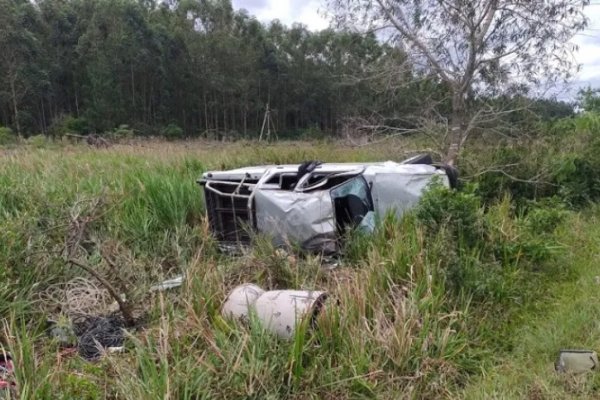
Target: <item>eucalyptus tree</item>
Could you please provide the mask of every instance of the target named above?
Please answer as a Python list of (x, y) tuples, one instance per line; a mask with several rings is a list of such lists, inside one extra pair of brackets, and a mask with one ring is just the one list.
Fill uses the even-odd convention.
[(13, 124), (19, 136), (22, 132), (22, 120), (26, 119), (22, 111), (23, 104), (28, 98), (35, 98), (38, 94), (38, 90), (46, 81), (45, 73), (42, 65), (36, 62), (40, 57), (41, 48), (39, 38), (41, 27), (40, 21), (33, 5), (25, 0), (0, 0), (0, 51), (0, 106), (4, 103), (11, 111)]
[(331, 29), (314, 33), (298, 23), (288, 28), (277, 20), (265, 25), (242, 10), (234, 10), (230, 0), (0, 0), (0, 124), (26, 134), (61, 134), (67, 130), (82, 133), (110, 131), (125, 123), (141, 133), (158, 134), (171, 124), (177, 124), (188, 136), (210, 131), (218, 136), (235, 132), (250, 136), (260, 131), (268, 102), (279, 132), (294, 135), (313, 127), (332, 134), (338, 128), (340, 116), (351, 113), (361, 115), (383, 108), (406, 110), (406, 99), (413, 99), (394, 88), (393, 101), (384, 100), (373, 80), (363, 78), (353, 83), (348, 77), (362, 76), (382, 65), (392, 65), (403, 52), (379, 42), (374, 34), (364, 35)]
[(516, 85), (539, 84), (543, 80), (554, 82), (570, 78), (574, 67), (572, 37), (587, 25), (583, 10), (589, 0), (341, 0), (328, 0), (337, 25), (352, 29), (378, 32), (392, 41), (406, 53), (410, 68), (425, 75), (432, 74), (449, 89), (451, 97), (451, 115), (446, 144), (446, 162), (453, 164), (466, 140), (481, 120), (490, 120), (490, 112), (480, 108), (475, 110), (470, 107), (474, 98), (483, 93), (499, 94)]
[(594, 89), (590, 86), (580, 89), (577, 96), (578, 104), (584, 111), (589, 112), (600, 113), (600, 89)]

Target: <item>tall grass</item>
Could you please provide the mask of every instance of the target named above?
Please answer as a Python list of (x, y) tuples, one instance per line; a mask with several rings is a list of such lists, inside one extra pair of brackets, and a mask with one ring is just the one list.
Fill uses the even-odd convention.
[(552, 295), (552, 302), (537, 302), (521, 315), (521, 323), (514, 326), (511, 334), (513, 347), (510, 352), (498, 354), (499, 359), (495, 368), (490, 368), (484, 376), (477, 377), (459, 396), (470, 399), (491, 398), (541, 398), (586, 399), (598, 398), (599, 378), (597, 373), (575, 376), (568, 374), (556, 374), (553, 370), (553, 364), (560, 349), (569, 348), (592, 349), (598, 351), (600, 332), (597, 321), (599, 306), (598, 278), (600, 271), (599, 255), (600, 251), (598, 216), (598, 207), (579, 215), (570, 215), (566, 224), (560, 226), (557, 231), (558, 240), (568, 249), (555, 261), (560, 269), (571, 269), (568, 281), (559, 275), (545, 284)]
[[(453, 398), (482, 371), (492, 369), (495, 351), (508, 353), (515, 343), (511, 336), (523, 316), (546, 298), (550, 280), (574, 278), (567, 261), (561, 269), (554, 262), (565, 254), (560, 238), (570, 228), (564, 221), (571, 215), (556, 204), (532, 204), (524, 214), (508, 196), (490, 202), (473, 187), (456, 193), (434, 188), (414, 213), (400, 220), (388, 215), (373, 235), (349, 233), (339, 268), (326, 272), (318, 256), (278, 252), (265, 237), (258, 237), (252, 250), (236, 258), (217, 253), (204, 217), (201, 190), (195, 182), (204, 170), (267, 163), (288, 163), (311, 159), (334, 161), (401, 159), (421, 143), (417, 137), (414, 142), (392, 142), (376, 147), (351, 149), (328, 143), (313, 145), (299, 143), (253, 147), (248, 144), (165, 143), (94, 150), (78, 147), (13, 151), (0, 166), (0, 318), (7, 320), (0, 342), (18, 358), (18, 383), (23, 398), (210, 399), (214, 398), (299, 399), (389, 398)], [(65, 263), (64, 255), (75, 224), (88, 224), (75, 256), (86, 261), (110, 280), (124, 283), (139, 311), (145, 313), (144, 325), (130, 333), (125, 354), (110, 356), (94, 365), (72, 356), (57, 363), (60, 351), (36, 332), (34, 321), (44, 321), (46, 309), (34, 302), (48, 286), (82, 274)], [(304, 327), (288, 342), (273, 336), (253, 317), (248, 326), (221, 318), (220, 307), (231, 287), (250, 281), (268, 289), (298, 288), (326, 290), (331, 296), (315, 330)], [(185, 286), (156, 296), (147, 294), (147, 287), (165, 276), (186, 273)], [(108, 252), (119, 271), (107, 268), (101, 257)]]

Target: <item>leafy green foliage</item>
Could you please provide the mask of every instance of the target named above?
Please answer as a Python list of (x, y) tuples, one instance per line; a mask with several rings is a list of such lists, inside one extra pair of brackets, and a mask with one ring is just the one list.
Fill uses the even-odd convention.
[(37, 148), (41, 148), (45, 147), (48, 143), (48, 139), (43, 135), (35, 135), (28, 138), (27, 139), (27, 144)]
[(556, 198), (549, 198), (536, 202), (530, 204), (529, 209), (526, 215), (523, 219), (524, 224), (530, 232), (539, 234), (540, 235), (552, 234), (559, 225), (563, 223), (568, 215), (565, 204), (555, 197)]
[(77, 117), (67, 116), (64, 121), (64, 125), (65, 129), (74, 133), (82, 135), (89, 133), (89, 128), (88, 123), (86, 119), (82, 117)]
[(88, 123), (86, 119), (82, 117), (77, 118), (70, 115), (60, 115), (54, 119), (48, 129), (48, 133), (52, 136), (57, 137), (61, 137), (67, 134), (73, 134), (84, 135), (89, 133), (89, 128)]
[(162, 130), (162, 135), (167, 139), (172, 140), (179, 139), (183, 138), (184, 133), (182, 129), (180, 127), (175, 124), (172, 123), (168, 125)]
[[(529, 203), (528, 213), (521, 217), (516, 216), (514, 207), (509, 197), (482, 209), (482, 199), (477, 195), (475, 186), (468, 186), (462, 191), (449, 190), (440, 185), (435, 185), (424, 196), (416, 211), (417, 218), (423, 225), (430, 241), (442, 241), (446, 254), (440, 257), (440, 265), (450, 287), (456, 292), (465, 294), (480, 302), (486, 302), (492, 299), (496, 304), (510, 303), (514, 297), (532, 296), (536, 291), (529, 288), (528, 279), (538, 279), (533, 272), (538, 271), (559, 252), (560, 248), (552, 238), (552, 231), (564, 220), (566, 213), (564, 206), (547, 201), (540, 203)], [(524, 287), (528, 287), (530, 293), (524, 294)]]
[(600, 90), (594, 89), (590, 86), (586, 88), (582, 89), (581, 88), (578, 94), (578, 101), (581, 107), (587, 112), (596, 113), (600, 113)]
[(128, 125), (124, 124), (122, 124), (117, 128), (110, 134), (113, 138), (118, 139), (130, 139), (134, 137), (134, 130), (129, 127)]
[(584, 113), (572, 118), (566, 118), (542, 124), (543, 134), (533, 139), (508, 142), (504, 141), (479, 154), (485, 155), (485, 159), (480, 159), (472, 153), (469, 162), (476, 165), (473, 171), (477, 170), (473, 180), (477, 185), (476, 191), (487, 205), (499, 200), (508, 192), (520, 208), (527, 209), (527, 201), (532, 200), (557, 197), (572, 208), (580, 208), (600, 198), (600, 157), (598, 156), (600, 147), (600, 117), (593, 113)]
[(460, 191), (455, 191), (449, 190), (440, 184), (434, 184), (430, 190), (423, 197), (416, 212), (417, 218), (422, 221), (428, 232), (433, 233), (448, 227), (451, 229), (451, 234), (459, 240), (471, 245), (482, 238), (482, 220), (480, 214), (481, 201), (474, 192), (474, 187), (467, 187)]
[(10, 128), (0, 126), (0, 145), (5, 145), (10, 144), (16, 142), (16, 136), (15, 136)]
[[(7, 55), (0, 60), (0, 123), (27, 134), (42, 132), (57, 136), (67, 133), (81, 134), (110, 132), (124, 123), (135, 128), (136, 133), (147, 135), (161, 134), (159, 127), (172, 123), (180, 127), (186, 135), (204, 135), (211, 138), (226, 136), (256, 137), (262, 128), (266, 102), (271, 105), (273, 122), (279, 134), (298, 137), (303, 130), (316, 128), (328, 134), (337, 129), (337, 118), (375, 109), (385, 112), (403, 110), (408, 114), (420, 108), (414, 96), (395, 95), (392, 101), (379, 94), (387, 83), (368, 80), (379, 87), (374, 90), (364, 81), (347, 84), (347, 76), (363, 76), (377, 66), (401, 60), (403, 54), (393, 47), (379, 42), (374, 34), (364, 36), (356, 33), (327, 30), (312, 32), (300, 25), (287, 27), (278, 22), (263, 25), (244, 11), (234, 9), (230, 0), (176, 2), (167, 7), (160, 2), (142, 2), (134, 0), (101, 0), (96, 2), (43, 0), (34, 5), (12, 0), (1, 0), (0, 53)], [(179, 131), (171, 130), (169, 137), (180, 137)]]

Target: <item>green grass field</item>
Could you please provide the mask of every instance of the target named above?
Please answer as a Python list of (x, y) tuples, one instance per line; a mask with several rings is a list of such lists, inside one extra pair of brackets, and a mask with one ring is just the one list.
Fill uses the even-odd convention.
[[(225, 399), (486, 398), (595, 398), (600, 396), (597, 375), (566, 377), (553, 372), (553, 360), (561, 347), (599, 348), (600, 326), (597, 320), (600, 272), (600, 208), (590, 207), (574, 212), (547, 205), (522, 214), (508, 197), (487, 205), (469, 188), (457, 193), (432, 193), (419, 209), (399, 222), (388, 218), (373, 237), (350, 236), (340, 267), (330, 271), (321, 268), (319, 257), (276, 253), (267, 240), (259, 237), (251, 252), (237, 258), (218, 253), (205, 221), (201, 190), (195, 181), (203, 171), (256, 164), (298, 162), (305, 160), (350, 161), (400, 160), (425, 146), (417, 138), (406, 142), (392, 141), (356, 149), (330, 143), (293, 142), (260, 146), (256, 143), (149, 142), (98, 149), (72, 145), (0, 148), (0, 344), (15, 356), (18, 393), (21, 399)], [(84, 261), (124, 291), (142, 320), (126, 341), (126, 352), (90, 362), (66, 353), (43, 334), (46, 318), (63, 318), (69, 302), (57, 296), (66, 283), (80, 276), (95, 284), (93, 277), (65, 261), (69, 257)], [(274, 337), (253, 322), (248, 328), (220, 317), (220, 307), (229, 289), (243, 282), (254, 282), (265, 288), (311, 288), (328, 291), (334, 299), (315, 331), (286, 342)], [(153, 283), (183, 273), (188, 276), (182, 288), (163, 293), (147, 293)], [(104, 260), (113, 260), (116, 270)]]

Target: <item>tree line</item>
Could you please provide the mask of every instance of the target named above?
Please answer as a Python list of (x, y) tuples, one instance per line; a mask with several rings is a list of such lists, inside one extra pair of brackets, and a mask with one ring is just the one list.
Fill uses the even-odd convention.
[(367, 115), (375, 110), (407, 108), (405, 96), (384, 100), (366, 76), (403, 56), (398, 49), (379, 42), (374, 34), (364, 35), (345, 31), (325, 30), (313, 33), (299, 23), (287, 28), (277, 20), (265, 25), (243, 11), (234, 10), (229, 0), (173, 0), (162, 2), (150, 0), (0, 0), (0, 124), (22, 135), (40, 134), (53, 135), (68, 129), (80, 134), (105, 132), (126, 124), (143, 134), (160, 134), (166, 127), (176, 134), (213, 136), (232, 135), (250, 137), (257, 136), (263, 123), (266, 105), (270, 104), (272, 122), (280, 134), (313, 130), (334, 132), (342, 115)]
[[(272, 124), (280, 136), (341, 133), (346, 131), (403, 134), (431, 123), (448, 121), (464, 133), (479, 125), (467, 122), (467, 107), (491, 120), (477, 109), (521, 108), (530, 101), (526, 92), (496, 92), (497, 82), (508, 78), (508, 74), (483, 69), (491, 50), (499, 53), (491, 59), (499, 72), (503, 67), (496, 63), (516, 51), (493, 44), (506, 42), (504, 26), (512, 14), (501, 14), (503, 4), (493, 1), (486, 7), (470, 4), (455, 9), (456, 18), (444, 20), (444, 9), (424, 3), (399, 2), (397, 11), (381, 2), (381, 10), (364, 6), (367, 12), (381, 12), (379, 17), (369, 15), (368, 21), (385, 21), (396, 12), (415, 13), (419, 25), (402, 28), (394, 18), (398, 33), (383, 41), (378, 29), (346, 24), (314, 33), (298, 23), (288, 27), (276, 20), (264, 25), (243, 10), (234, 10), (229, 0), (0, 0), (0, 124), (21, 135), (60, 135), (66, 132), (82, 134), (122, 131), (146, 135), (225, 137), (259, 137), (268, 103)], [(445, 56), (443, 45), (455, 37), (456, 48), (475, 49), (470, 56), (479, 69), (456, 67)], [(571, 105), (542, 98), (535, 102), (535, 108), (545, 119), (572, 113)], [(487, 20), (497, 25), (485, 42), (461, 35), (466, 28), (476, 29)], [(530, 18), (511, 37), (519, 43), (537, 36), (529, 30)], [(354, 11), (333, 1), (338, 17), (360, 15), (360, 7)], [(544, 59), (531, 50), (523, 55), (528, 63), (518, 64), (537, 67)], [(545, 11), (523, 10), (540, 20), (549, 15), (563, 15), (551, 8)], [(440, 40), (432, 43), (417, 42), (426, 28)], [(425, 65), (439, 54), (440, 60), (425, 68), (413, 47), (425, 54)], [(553, 44), (545, 33), (539, 43)], [(458, 89), (463, 108), (456, 109)], [(494, 88), (478, 94), (473, 88)], [(462, 27), (470, 18), (476, 22)], [(581, 27), (576, 24), (567, 34)], [(455, 62), (469, 62), (469, 57)]]

